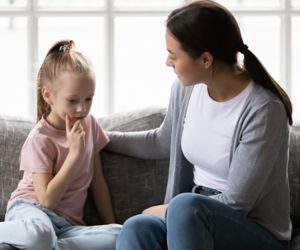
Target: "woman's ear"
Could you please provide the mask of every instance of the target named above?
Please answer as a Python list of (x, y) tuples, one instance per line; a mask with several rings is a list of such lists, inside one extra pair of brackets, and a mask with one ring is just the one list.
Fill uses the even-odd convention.
[(199, 59), (201, 64), (202, 64), (205, 69), (209, 69), (213, 63), (214, 58), (212, 54), (208, 52), (203, 52), (200, 57)]
[(43, 86), (41, 90), (41, 93), (44, 100), (47, 104), (52, 105), (51, 95), (51, 91), (50, 91), (49, 87), (45, 86)]

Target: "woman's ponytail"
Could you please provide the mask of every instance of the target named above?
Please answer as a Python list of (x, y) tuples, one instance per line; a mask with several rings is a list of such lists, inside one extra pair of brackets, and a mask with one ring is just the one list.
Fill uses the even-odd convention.
[(244, 67), (246, 71), (247, 71), (249, 75), (256, 83), (261, 85), (275, 94), (282, 102), (283, 103), (288, 117), (289, 123), (291, 125), (293, 124), (292, 113), (292, 104), (289, 97), (285, 91), (282, 88), (273, 78), (268, 72), (259, 60), (248, 48), (248, 46), (244, 45), (240, 51), (244, 56)]

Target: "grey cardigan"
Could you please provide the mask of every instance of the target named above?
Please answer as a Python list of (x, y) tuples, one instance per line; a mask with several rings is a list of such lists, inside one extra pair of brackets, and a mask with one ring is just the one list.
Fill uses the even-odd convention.
[[(290, 240), (292, 227), (289, 215), (290, 211), (289, 191), (287, 170), (288, 158), (289, 126), (284, 104), (274, 94), (259, 85), (254, 84), (254, 88), (247, 98), (236, 126), (231, 145), (230, 158), (230, 167), (228, 179), (228, 189), (220, 194), (210, 197), (219, 201), (242, 213), (270, 231), (280, 240)], [(186, 159), (181, 150), (181, 139), (185, 115), (193, 86), (185, 87), (177, 80), (173, 85), (168, 109), (164, 121), (160, 127), (153, 130), (137, 132), (112, 132), (108, 133), (111, 141), (106, 149), (135, 157), (147, 159), (161, 159), (166, 158), (170, 159), (168, 182), (166, 191), (165, 202), (169, 202), (171, 198), (180, 193), (191, 191), (193, 184), (193, 167)]]

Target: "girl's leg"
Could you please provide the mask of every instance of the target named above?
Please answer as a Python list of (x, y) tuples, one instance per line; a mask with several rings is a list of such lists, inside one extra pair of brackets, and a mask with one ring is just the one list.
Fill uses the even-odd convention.
[(119, 236), (117, 240), (117, 250), (163, 250), (167, 249), (166, 242), (166, 228), (164, 220), (160, 219), (159, 217), (148, 215), (138, 215), (130, 218), (125, 222)]
[(68, 220), (61, 216), (57, 214), (51, 210), (45, 208), (41, 208), (51, 221), (55, 232), (57, 236), (57, 240), (54, 249), (59, 250), (66, 250), (70, 249), (75, 250), (83, 250), (81, 249), (90, 250), (114, 250), (115, 248), (117, 235), (121, 229), (121, 225), (116, 224), (93, 226), (75, 226), (71, 224)]
[(167, 237), (168, 249), (173, 250), (180, 250), (184, 249), (195, 250), (254, 250), (288, 250), (288, 245), (287, 241), (279, 241), (268, 231), (244, 216), (240, 213), (223, 204), (208, 197), (197, 194), (187, 193), (176, 196), (170, 203), (167, 212), (166, 222), (168, 232)]
[(0, 243), (6, 243), (20, 249), (41, 250), (41, 249), (45, 250), (52, 249), (55, 244), (56, 236), (52, 226), (52, 224), (47, 215), (39, 209), (32, 203), (21, 200), (15, 202), (7, 212), (5, 218), (5, 222), (0, 222)]
[(79, 250), (85, 249), (86, 250), (115, 250), (116, 246), (116, 242), (117, 236), (121, 229), (121, 225), (115, 224), (108, 224), (110, 225), (88, 226), (70, 226), (59, 231), (56, 231), (58, 237), (57, 244), (55, 249), (60, 250), (66, 249)]

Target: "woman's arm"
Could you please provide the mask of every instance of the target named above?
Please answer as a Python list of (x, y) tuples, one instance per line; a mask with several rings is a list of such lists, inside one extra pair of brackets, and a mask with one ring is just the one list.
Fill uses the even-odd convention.
[(273, 101), (263, 105), (252, 114), (245, 123), (241, 138), (238, 138), (239, 142), (238, 146), (234, 150), (229, 170), (228, 183), (228, 188), (221, 194), (211, 197), (222, 202), (243, 213), (248, 214), (259, 200), (263, 194), (267, 194), (277, 186), (284, 182), (286, 175), (288, 144), (288, 122), (285, 110), (280, 101)]
[(109, 190), (105, 179), (103, 173), (100, 158), (100, 154), (96, 153), (98, 154), (95, 154), (95, 160), (94, 175), (91, 183), (90, 188), (94, 202), (95, 205), (99, 216), (100, 217), (102, 222), (106, 224), (115, 223), (115, 219)]
[(107, 145), (106, 150), (127, 155), (134, 157), (145, 159), (168, 159), (170, 155), (170, 148), (172, 128), (175, 110), (177, 110), (177, 105), (181, 105), (178, 96), (181, 92), (181, 84), (177, 79), (172, 86), (171, 94), (167, 111), (165, 118), (160, 127), (152, 130), (135, 132), (107, 132), (111, 142)]

